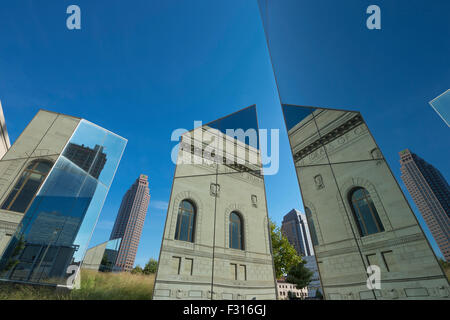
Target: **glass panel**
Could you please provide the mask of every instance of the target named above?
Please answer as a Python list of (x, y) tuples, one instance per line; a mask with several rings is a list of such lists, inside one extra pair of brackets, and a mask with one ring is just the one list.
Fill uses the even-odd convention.
[[(215, 294), (215, 299), (273, 299), (275, 292), (275, 284), (269, 232), (265, 190), (258, 132), (258, 125), (256, 119), (256, 107), (253, 106), (216, 121), (212, 126), (220, 129), (220, 133), (225, 132), (224, 138), (226, 142), (222, 146), (227, 162), (219, 164), (217, 182), (219, 189), (216, 199), (215, 251), (214, 260), (213, 290)], [(232, 134), (246, 132), (247, 138)], [(231, 265), (234, 271), (229, 272)], [(258, 290), (252, 289), (259, 286)]]
[(450, 126), (450, 89), (449, 89), (431, 101), (430, 104), (447, 125), (448, 126)]
[[(265, 33), (287, 129), (304, 205), (310, 209), (319, 242), (317, 248), (320, 274), (327, 299), (354, 299), (365, 296), (376, 298), (375, 292), (367, 292), (366, 255), (373, 254), (373, 248), (404, 252), (418, 245), (423, 249), (422, 267), (412, 272), (413, 261), (405, 258), (397, 274), (390, 277), (389, 284), (393, 291), (410, 286), (419, 281), (423, 284), (427, 281), (430, 288), (436, 285), (425, 279), (433, 274), (444, 287), (448, 288), (447, 279), (437, 267), (437, 262), (406, 200), (359, 112), (372, 120), (373, 130), (390, 139), (398, 139), (400, 132), (410, 132), (411, 121), (431, 129), (437, 139), (448, 136), (432, 125), (422, 125), (426, 118), (416, 116), (423, 113), (424, 96), (409, 100), (407, 105), (391, 102), (404, 100), (405, 92), (420, 92), (424, 88), (439, 88), (447, 77), (446, 69), (440, 67), (441, 61), (445, 61), (448, 55), (445, 50), (416, 51), (417, 43), (426, 49), (435, 47), (435, 34), (442, 34), (442, 22), (447, 11), (441, 6), (435, 6), (432, 13), (433, 19), (425, 24), (416, 24), (411, 28), (388, 28), (389, 37), (377, 37), (387, 30), (369, 30), (366, 26), (368, 4), (357, 0), (339, 1), (258, 0)], [(384, 2), (381, 11), (392, 13), (381, 19), (386, 25), (403, 24), (397, 21), (400, 13), (409, 20), (420, 20), (427, 5), (425, 1), (415, 1), (404, 7), (392, 2)], [(365, 231), (369, 235), (361, 238), (348, 196), (354, 187), (364, 187), (371, 196), (371, 201), (359, 203), (362, 221), (372, 216)], [(331, 101), (338, 106), (355, 105), (358, 112), (324, 109), (296, 111), (286, 106), (313, 103), (317, 105), (329, 105)], [(406, 82), (405, 71), (421, 64), (410, 61), (429, 61), (433, 66), (425, 78), (421, 72), (410, 72)], [(373, 215), (374, 207), (379, 215), (379, 229), (387, 233), (370, 235), (378, 226), (378, 218)], [(392, 42), (391, 39), (406, 39), (412, 34), (417, 35), (412, 42)], [(391, 245), (393, 241), (405, 241), (403, 250)], [(406, 240), (409, 236), (424, 239), (412, 245)], [(380, 59), (386, 47), (390, 48), (389, 59)], [(408, 115), (416, 115), (415, 121), (399, 108), (406, 108)], [(323, 20), (324, 11), (334, 13)], [(412, 52), (405, 61), (405, 52)]]
[(314, 118), (319, 130), (322, 145), (325, 147), (326, 153), (330, 163), (335, 163), (368, 160), (378, 161), (383, 159), (381, 152), (372, 138), (361, 116), (358, 112), (342, 111), (326, 109), (318, 109), (314, 114)]
[[(228, 116), (206, 124), (183, 135), (181, 146), (178, 151), (178, 159), (167, 218), (155, 287), (154, 299), (223, 299), (227, 297), (250, 299), (254, 297), (247, 289), (252, 286), (259, 286), (258, 298), (275, 298), (275, 287), (268, 229), (267, 213), (263, 178), (261, 174), (261, 165), (255, 105)], [(197, 212), (193, 233), (193, 243), (175, 240), (175, 238), (186, 239), (182, 232), (191, 225), (185, 220), (178, 219), (179, 205), (183, 199), (192, 200)], [(230, 215), (234, 210), (244, 215), (241, 225), (245, 234), (245, 214), (249, 217), (248, 223), (254, 223), (256, 227), (247, 231), (253, 238), (253, 246), (246, 252), (238, 248), (246, 248), (245, 237), (240, 236), (237, 222), (230, 225)], [(248, 284), (231, 282), (229, 268), (236, 258), (241, 262), (238, 270), (260, 270), (259, 274), (254, 272)], [(182, 275), (170, 270), (187, 270), (185, 264), (192, 260), (192, 276)], [(184, 252), (177, 268), (170, 268), (171, 262), (180, 257), (173, 252)], [(255, 260), (263, 262), (250, 265)], [(231, 233), (235, 235), (231, 241)], [(182, 205), (186, 209), (190, 206)]]
[[(216, 183), (216, 174), (195, 174), (203, 171), (202, 166), (191, 165), (185, 165), (185, 170), (190, 170), (192, 174), (187, 177), (181, 177), (175, 176), (173, 183), (166, 221), (154, 290), (154, 299), (177, 299), (177, 295), (182, 299), (206, 299), (211, 290), (212, 269), (213, 259), (214, 229), (215, 199), (210, 193), (210, 185)], [(195, 207), (196, 215), (194, 220), (190, 213)], [(183, 210), (184, 214), (179, 215), (180, 211), (180, 205)], [(191, 268), (186, 267), (191, 262)], [(176, 173), (180, 173), (177, 166)], [(193, 202), (194, 207), (188, 203)]]
[[(104, 162), (98, 162), (99, 156), (104, 147), (99, 140), (105, 141), (105, 131), (89, 123), (81, 122), (72, 139), (68, 143), (64, 153), (69, 159), (61, 154), (48, 177), (26, 213), (17, 232), (11, 240), (0, 261), (0, 276), (5, 279), (26, 281), (71, 286), (67, 281), (68, 277), (67, 270), (70, 265), (80, 266), (109, 188), (93, 177), (99, 176), (104, 167)], [(25, 187), (21, 195), (32, 197), (35, 192), (44, 176), (32, 172)], [(104, 181), (110, 181), (121, 157), (111, 157), (110, 160), (111, 176)], [(83, 153), (89, 148), (95, 143), (94, 151)], [(126, 144), (121, 144), (121, 154)], [(79, 146), (83, 149), (75, 150), (75, 145)], [(48, 165), (40, 168), (48, 170)], [(88, 140), (84, 144), (83, 139)]]
[(311, 238), (311, 240), (314, 246), (317, 246), (318, 244), (318, 240), (317, 235), (312, 216), (311, 211), (308, 207), (305, 207), (305, 214), (306, 216), (309, 229)]

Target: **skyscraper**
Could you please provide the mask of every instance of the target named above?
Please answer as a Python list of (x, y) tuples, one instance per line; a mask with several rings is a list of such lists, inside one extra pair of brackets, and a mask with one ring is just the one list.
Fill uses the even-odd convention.
[(2, 107), (2, 106), (0, 101), (0, 160), (10, 147), (10, 141), (7, 130), (6, 129), (6, 125)]
[(449, 261), (450, 257), (450, 187), (443, 175), (434, 167), (407, 149), (399, 152), (402, 173), (401, 177), (416, 205), (421, 213), (440, 249), (446, 260)]
[(281, 231), (288, 239), (290, 244), (294, 246), (298, 254), (301, 255), (303, 260), (306, 261), (306, 266), (313, 274), (311, 281), (308, 285), (308, 297), (315, 297), (317, 290), (320, 290), (320, 283), (318, 269), (314, 254), (313, 245), (317, 245), (317, 236), (314, 229), (309, 229), (308, 222), (309, 219), (312, 226), (311, 212), (307, 206), (306, 208), (306, 214), (302, 214), (299, 210), (293, 209), (285, 215), (282, 222)]
[(310, 233), (305, 215), (301, 213), (295, 209), (291, 209), (283, 218), (281, 229), (282, 233), (287, 237), (289, 241), (295, 248), (298, 254), (302, 256), (309, 256), (314, 255), (313, 247), (312, 246)]
[(146, 215), (150, 198), (148, 183), (148, 176), (141, 174), (124, 196), (110, 237), (110, 240), (122, 238), (122, 240), (115, 264), (115, 270), (130, 271), (133, 267)]

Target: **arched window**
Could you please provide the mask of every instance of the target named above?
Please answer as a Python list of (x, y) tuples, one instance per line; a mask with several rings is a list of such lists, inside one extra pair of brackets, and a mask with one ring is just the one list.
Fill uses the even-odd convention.
[(384, 231), (384, 228), (382, 224), (377, 211), (370, 196), (370, 195), (366, 189), (359, 187), (352, 190), (349, 194), (349, 202), (350, 202), (353, 214), (357, 222), (358, 228), (361, 236), (364, 236)]
[(310, 209), (307, 207), (305, 207), (305, 213), (309, 229), (312, 243), (315, 246), (319, 245), (318, 244), (318, 240), (316, 231), (314, 223)]
[(229, 228), (229, 248), (244, 250), (243, 239), (243, 227), (242, 220), (239, 214), (235, 212), (230, 213)]
[(192, 242), (194, 241), (194, 227), (195, 223), (196, 211), (195, 206), (191, 202), (187, 200), (183, 200), (180, 204), (178, 212), (177, 222), (175, 235), (175, 239), (178, 240)]
[(45, 160), (35, 160), (29, 164), (27, 168), (23, 172), (20, 178), (4, 202), (1, 208), (7, 210), (18, 212), (25, 213), (38, 190), (48, 173), (53, 165), (52, 162)]

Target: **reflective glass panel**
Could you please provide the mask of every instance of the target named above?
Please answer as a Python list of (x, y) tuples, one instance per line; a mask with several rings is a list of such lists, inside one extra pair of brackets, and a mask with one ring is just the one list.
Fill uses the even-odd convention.
[[(127, 140), (114, 135), (114, 139), (118, 139), (119, 145), (108, 160), (104, 145), (108, 135), (107, 131), (86, 121), (82, 120), (66, 147), (64, 153), (58, 159), (26, 213), (16, 233), (11, 240), (0, 261), (0, 275), (3, 279), (24, 281), (34, 283), (57, 284), (70, 287), (72, 283), (67, 283), (69, 266), (80, 266), (105, 199), (111, 182)], [(50, 169), (50, 164), (37, 164), (30, 169), (28, 180), (35, 183), (31, 186), (37, 187), (44, 178), (41, 172)], [(106, 185), (97, 179), (109, 165), (109, 175), (105, 180)]]

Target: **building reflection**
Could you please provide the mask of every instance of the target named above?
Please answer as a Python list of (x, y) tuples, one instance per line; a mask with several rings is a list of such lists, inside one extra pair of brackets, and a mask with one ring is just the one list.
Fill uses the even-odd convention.
[[(32, 201), (22, 220), (0, 260), (0, 279), (14, 281), (67, 285), (67, 280), (70, 275), (67, 271), (70, 265), (79, 267), (85, 252), (109, 187), (104, 181), (111, 181), (119, 160), (125, 146), (125, 140), (82, 119), (75, 132), (63, 151), (56, 161), (37, 194)], [(112, 146), (107, 145), (108, 137)], [(112, 154), (118, 150), (118, 155)]]

